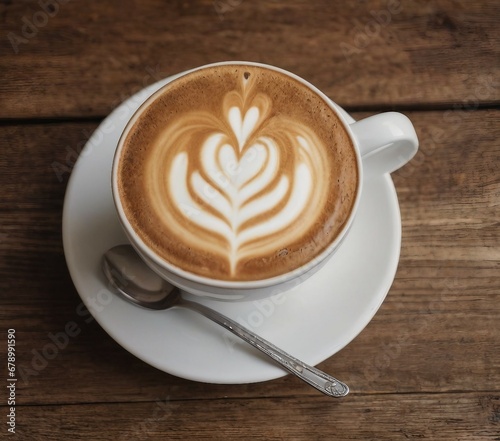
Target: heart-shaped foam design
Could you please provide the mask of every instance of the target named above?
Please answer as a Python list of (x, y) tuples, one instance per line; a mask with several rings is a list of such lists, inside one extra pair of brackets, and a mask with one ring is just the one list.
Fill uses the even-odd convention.
[(312, 230), (320, 228), (322, 208), (329, 195), (331, 180), (326, 149), (312, 130), (297, 120), (274, 113), (270, 96), (260, 93), (255, 94), (248, 82), (238, 91), (228, 92), (222, 104), (222, 117), (214, 112), (192, 111), (179, 116), (162, 134), (157, 142), (158, 148), (150, 156), (148, 168), (148, 184), (150, 188), (150, 207), (154, 207), (156, 219), (160, 219), (166, 234), (174, 234), (182, 244), (184, 259), (188, 259), (191, 253), (206, 256), (229, 278), (237, 279), (240, 265), (261, 259), (263, 266), (270, 257), (290, 248), (299, 254), (303, 251), (294, 247)]
[[(303, 209), (311, 190), (312, 180), (311, 171), (306, 167), (298, 167), (296, 181), (302, 185), (291, 188), (289, 180), (285, 175), (281, 175), (279, 148), (272, 139), (264, 137), (258, 138), (243, 151), (242, 145), (234, 146), (224, 142), (226, 136), (222, 133), (210, 135), (201, 148), (201, 170), (194, 170), (189, 176), (187, 156), (180, 154), (173, 165), (170, 186), (175, 204), (179, 206), (198, 207), (195, 216), (191, 216), (190, 220), (201, 227), (224, 237), (230, 249), (230, 264), (233, 269), (238, 262), (240, 249), (245, 243), (265, 237), (284, 229), (293, 222)], [(258, 119), (258, 109), (250, 119), (244, 118), (243, 127), (247, 126), (242, 139), (248, 139)], [(197, 199), (203, 201), (205, 210), (196, 203)], [(281, 209), (277, 209), (280, 205), (284, 205)], [(253, 127), (247, 121), (252, 121)]]
[(242, 118), (241, 111), (238, 107), (230, 107), (228, 114), (228, 120), (235, 135), (238, 141), (240, 153), (247, 140), (249, 136), (254, 130), (257, 123), (259, 119), (259, 111), (257, 107), (251, 107), (245, 114), (244, 118)]

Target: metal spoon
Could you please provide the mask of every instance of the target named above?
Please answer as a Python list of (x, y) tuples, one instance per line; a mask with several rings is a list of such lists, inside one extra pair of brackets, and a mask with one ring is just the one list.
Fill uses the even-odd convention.
[(130, 302), (148, 309), (163, 310), (175, 307), (182, 307), (190, 309), (201, 314), (220, 325), (267, 355), (286, 369), (304, 381), (325, 394), (334, 397), (342, 397), (348, 394), (349, 390), (347, 385), (331, 376), (293, 357), (234, 321), (203, 305), (183, 298), (180, 290), (161, 278), (145, 264), (130, 245), (120, 245), (110, 249), (105, 253), (103, 261), (103, 271), (112, 286), (121, 297)]

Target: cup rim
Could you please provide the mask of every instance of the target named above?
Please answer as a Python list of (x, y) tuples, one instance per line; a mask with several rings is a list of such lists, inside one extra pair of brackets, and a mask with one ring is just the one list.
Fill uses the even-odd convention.
[[(146, 99), (135, 111), (123, 130), (118, 141), (113, 158), (112, 167), (112, 195), (115, 207), (121, 224), (127, 236), (142, 257), (149, 259), (160, 268), (185, 280), (209, 287), (228, 289), (253, 289), (264, 288), (280, 284), (299, 277), (307, 273), (326, 259), (333, 255), (347, 234), (354, 220), (360, 202), (363, 179), (363, 168), (358, 141), (345, 117), (336, 107), (333, 101), (315, 86), (299, 76), (282, 68), (258, 62), (244, 61), (223, 61), (204, 65), (171, 76), (172, 79), (163, 85)], [(275, 71), (285, 75), (299, 82), (317, 94), (335, 113), (347, 132), (353, 146), (357, 165), (357, 181), (355, 198), (348, 217), (334, 240), (320, 253), (304, 264), (290, 271), (269, 278), (254, 280), (223, 280), (199, 275), (185, 270), (169, 262), (160, 256), (148, 246), (136, 232), (126, 215), (121, 202), (118, 186), (118, 166), (125, 139), (141, 115), (164, 91), (172, 83), (195, 71), (224, 65), (245, 65), (258, 67)]]

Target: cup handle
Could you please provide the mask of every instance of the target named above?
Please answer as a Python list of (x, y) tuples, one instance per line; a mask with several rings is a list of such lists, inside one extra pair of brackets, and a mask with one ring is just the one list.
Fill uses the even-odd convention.
[(369, 117), (351, 124), (350, 127), (358, 143), (359, 149), (363, 164), (363, 170), (365, 178), (373, 176), (379, 176), (386, 173), (390, 173), (398, 169), (407, 163), (416, 153), (418, 149), (418, 139), (414, 127), (409, 118), (400, 113), (394, 112), (386, 112)]

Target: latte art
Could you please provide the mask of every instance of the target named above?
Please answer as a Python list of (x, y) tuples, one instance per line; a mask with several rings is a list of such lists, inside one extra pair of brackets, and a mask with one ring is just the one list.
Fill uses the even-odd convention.
[[(181, 117), (163, 133), (147, 166), (149, 182), (155, 196), (154, 206), (160, 208), (162, 217), (194, 248), (208, 249), (227, 260), (230, 275), (235, 276), (238, 262), (242, 259), (255, 258), (272, 253), (278, 243), (289, 243), (309, 229), (316, 220), (307, 207), (324, 203), (325, 194), (312, 192), (315, 170), (319, 171), (326, 162), (321, 153), (325, 147), (318, 147), (320, 140), (298, 121), (293, 121), (283, 117), (268, 118), (273, 104), (268, 96), (252, 94), (251, 76), (241, 87), (241, 93), (230, 92), (223, 101), (223, 121), (215, 120), (208, 115), (194, 111)], [(300, 215), (306, 215), (302, 222), (297, 222)]]
[[(354, 198), (356, 173), (355, 161), (351, 148), (348, 169), (337, 166), (345, 159), (336, 157), (350, 154), (348, 149), (339, 149), (336, 142), (327, 143), (331, 136), (321, 138), (301, 112), (287, 112), (283, 105), (283, 97), (277, 98), (270, 87), (263, 87), (263, 69), (240, 66), (235, 72), (227, 70), (231, 80), (206, 106), (202, 97), (198, 104), (169, 115), (167, 123), (157, 124), (157, 114), (150, 121), (155, 133), (140, 147), (145, 151), (139, 158), (137, 148), (129, 151), (137, 153), (129, 159), (124, 155), (122, 177), (123, 194), (136, 192), (135, 203), (141, 197), (140, 210), (129, 208), (139, 215), (137, 229), (143, 240), (168, 261), (179, 267), (208, 277), (232, 280), (248, 280), (276, 275), (296, 268), (319, 253), (333, 240), (349, 213)], [(140, 192), (125, 183), (125, 179), (139, 184)], [(323, 104), (322, 112), (328, 111), (327, 119), (336, 114)], [(346, 181), (350, 177), (348, 189), (339, 188)], [(192, 97), (185, 95), (187, 101), (194, 101)], [(198, 79), (203, 85), (205, 76)]]

